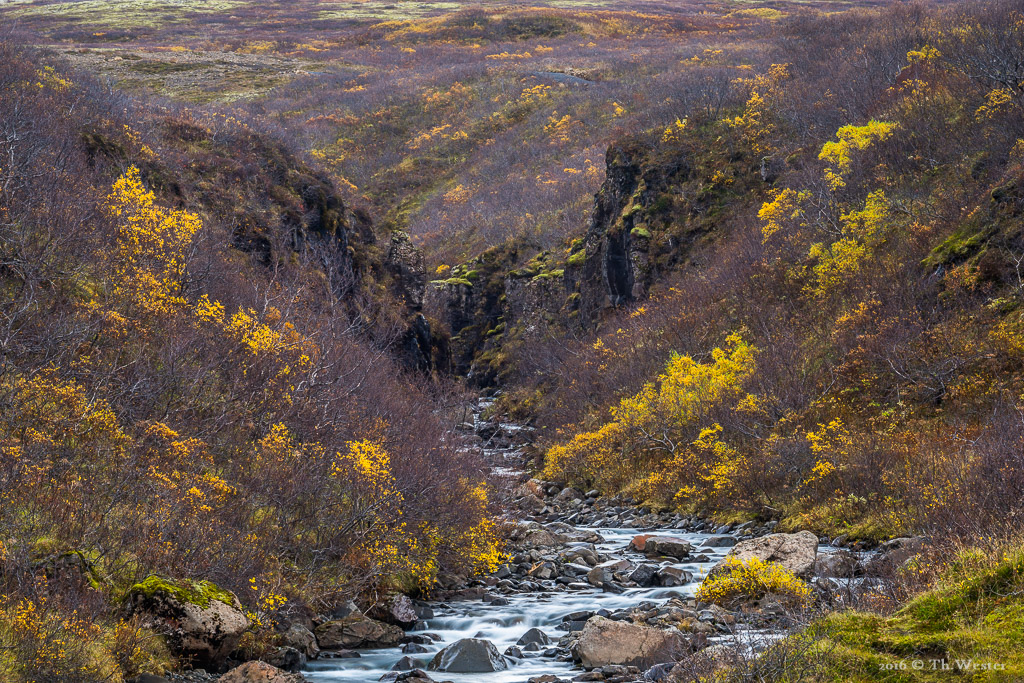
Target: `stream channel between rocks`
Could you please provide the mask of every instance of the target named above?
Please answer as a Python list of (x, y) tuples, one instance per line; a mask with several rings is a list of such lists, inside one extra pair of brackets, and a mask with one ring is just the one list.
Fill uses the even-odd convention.
[[(531, 579), (532, 588), (522, 591), (496, 589), (491, 580), (486, 597), (501, 596), (496, 605), (479, 598), (427, 603), (434, 614), (406, 636), (431, 635), (420, 640), (425, 651), (410, 655), (427, 664), (441, 649), (465, 637), (490, 640), (502, 654), (532, 628), (538, 628), (549, 636), (551, 644), (518, 657), (504, 657), (510, 666), (501, 672), (477, 673), (429, 672), (433, 680), (460, 683), (525, 683), (529, 678), (550, 674), (568, 680), (582, 673), (580, 666), (555, 655), (556, 643), (569, 632), (563, 618), (575, 612), (617, 612), (650, 603), (647, 607), (659, 607), (671, 598), (692, 599), (705, 574), (729, 552), (729, 547), (704, 547), (704, 542), (712, 538), (722, 539), (722, 529), (715, 532), (687, 530), (682, 523), (665, 527), (631, 527), (577, 526), (579, 533), (596, 532), (602, 540), (593, 544), (573, 542), (549, 550), (562, 552), (576, 547), (593, 549), (603, 561), (625, 559), (636, 565), (656, 565), (660, 570), (670, 567), (685, 570), (684, 582), (674, 586), (625, 587), (611, 592), (589, 585), (585, 575), (570, 585), (559, 585), (553, 580)], [(464, 428), (484, 437), (475, 447), (481, 448), (496, 477), (504, 479), (513, 487), (524, 480), (522, 446), (529, 438), (520, 425), (486, 423), (479, 414), (489, 404), (484, 399)], [(399, 647), (360, 650), (357, 658), (311, 660), (302, 674), (313, 683), (378, 681), (406, 655)], [(690, 557), (679, 561), (664, 557), (653, 560), (629, 548), (630, 540), (639, 533), (670, 536), (688, 541), (694, 549)], [(755, 648), (779, 635), (737, 628), (731, 634), (709, 634), (709, 642), (725, 638)], [(650, 515), (635, 507), (617, 515), (615, 523), (652, 519)], [(557, 515), (547, 514), (547, 522), (573, 522), (579, 514)]]

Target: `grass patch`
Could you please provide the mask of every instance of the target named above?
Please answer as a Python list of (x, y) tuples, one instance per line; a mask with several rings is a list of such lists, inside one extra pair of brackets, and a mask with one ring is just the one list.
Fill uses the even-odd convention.
[[(803, 659), (816, 661), (814, 681), (942, 681), (951, 680), (1024, 681), (1024, 550), (1019, 548), (1008, 553), (985, 554), (975, 550), (962, 551), (948, 566), (935, 587), (918, 595), (892, 616), (850, 611), (832, 614), (816, 622), (804, 632), (790, 638), (787, 646), (804, 651)], [(796, 643), (811, 644), (806, 648), (796, 648)]]

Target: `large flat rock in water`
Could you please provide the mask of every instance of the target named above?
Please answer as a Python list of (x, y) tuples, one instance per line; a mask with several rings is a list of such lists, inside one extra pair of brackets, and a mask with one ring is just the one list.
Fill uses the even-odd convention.
[(588, 620), (577, 643), (577, 653), (583, 666), (587, 669), (612, 665), (634, 666), (648, 668), (656, 664), (677, 660), (691, 649), (687, 638), (677, 630), (657, 628), (610, 620), (603, 617), (595, 617)]
[(812, 572), (817, 555), (818, 537), (810, 531), (802, 531), (794, 534), (777, 533), (743, 541), (733, 546), (725, 558), (710, 571), (709, 578), (725, 572), (724, 565), (729, 558), (736, 558), (742, 561), (747, 561), (752, 558), (781, 565), (798, 576), (809, 576)]
[(642, 552), (649, 556), (656, 555), (661, 555), (679, 559), (686, 559), (692, 549), (692, 544), (685, 539), (672, 536), (660, 536), (656, 535), (647, 537), (643, 542), (643, 548)]
[(315, 629), (315, 635), (321, 649), (332, 650), (367, 648), (395, 647), (405, 635), (401, 628), (372, 619), (357, 613), (338, 620), (326, 622)]

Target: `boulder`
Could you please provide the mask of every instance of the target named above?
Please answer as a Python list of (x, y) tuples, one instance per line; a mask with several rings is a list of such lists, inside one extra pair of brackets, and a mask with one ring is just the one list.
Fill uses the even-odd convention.
[(690, 650), (690, 644), (686, 637), (675, 629), (661, 629), (598, 617), (594, 617), (587, 622), (576, 644), (576, 655), (583, 666), (587, 669), (612, 665), (634, 666), (647, 668), (659, 663), (677, 660)]
[(872, 576), (887, 576), (898, 569), (909, 560), (922, 552), (926, 545), (926, 539), (922, 537), (903, 537), (886, 541), (879, 546), (877, 553), (864, 563), (864, 572)]
[(405, 635), (401, 628), (375, 620), (360, 614), (353, 614), (343, 619), (327, 622), (315, 628), (315, 634), (320, 648), (332, 650), (359, 648), (373, 648), (396, 647)]
[(175, 583), (155, 576), (151, 576), (130, 588), (127, 599), (129, 611), (139, 616), (142, 626), (162, 632), (169, 649), (178, 657), (189, 660), (194, 666), (216, 671), (224, 670), (228, 654), (236, 648), (249, 623), (236, 596), (206, 581), (184, 581)]
[(280, 634), (280, 641), (283, 646), (293, 648), (299, 651), (308, 659), (315, 659), (320, 653), (316, 638), (313, 632), (303, 626), (297, 625), (293, 625), (289, 628)]
[(632, 538), (628, 546), (629, 549), (639, 552), (645, 552), (646, 544), (647, 540), (653, 537), (653, 534), (639, 534)]
[(304, 667), (308, 657), (294, 647), (285, 646), (279, 647), (261, 658), (265, 662), (285, 671), (292, 672), (298, 672)]
[(305, 683), (306, 679), (300, 674), (285, 672), (263, 661), (251, 661), (230, 670), (219, 679), (219, 683)]
[(737, 539), (733, 536), (721, 535), (723, 536), (713, 536), (708, 538), (703, 541), (702, 546), (710, 548), (727, 547), (731, 547), (737, 545)]
[(693, 577), (692, 573), (677, 567), (668, 566), (659, 568), (655, 577), (655, 582), (662, 587), (676, 587), (684, 585), (690, 582)]
[(428, 652), (429, 650), (421, 644), (413, 642), (410, 642), (402, 645), (401, 650), (404, 654), (423, 654)]
[(563, 540), (555, 534), (543, 529), (536, 529), (527, 533), (522, 539), (521, 544), (525, 547), (550, 547), (562, 544)]
[(639, 586), (644, 587), (650, 586), (653, 582), (658, 573), (658, 568), (652, 565), (642, 564), (637, 567), (628, 576), (629, 580), (635, 583)]
[(386, 673), (378, 680), (383, 683), (433, 683), (433, 681), (426, 672), (421, 669), (414, 669), (406, 672), (391, 671)]
[(419, 618), (413, 602), (408, 596), (400, 594), (391, 597), (384, 602), (375, 606), (368, 615), (386, 623), (395, 625), (406, 630), (413, 627)]
[[(778, 533), (742, 541), (731, 548), (725, 559), (734, 558), (744, 561), (754, 558), (767, 562), (773, 562), (781, 565), (798, 576), (805, 577), (811, 574), (817, 554), (818, 540), (817, 536), (808, 530), (792, 534)], [(710, 571), (709, 577), (720, 575), (725, 571), (723, 559)]]
[(648, 555), (663, 555), (679, 559), (686, 559), (692, 549), (692, 544), (688, 541), (681, 538), (666, 536), (651, 536), (645, 540), (643, 552)]
[(540, 562), (530, 568), (527, 574), (529, 577), (544, 580), (549, 580), (557, 576), (557, 570), (555, 566), (552, 562)]
[(622, 559), (620, 560), (612, 560), (598, 565), (589, 571), (587, 575), (587, 580), (592, 586), (603, 588), (610, 585), (614, 578), (615, 572), (627, 572), (631, 570), (633, 566), (628, 560)]
[(821, 577), (840, 578), (850, 578), (855, 574), (858, 568), (857, 558), (848, 551), (840, 549), (836, 551), (820, 554), (816, 559), (814, 565), (814, 574)]
[(392, 667), (392, 670), (399, 671), (409, 671), (415, 669), (421, 669), (426, 667), (426, 663), (421, 659), (405, 655)]
[(524, 646), (532, 644), (542, 645), (545, 646), (551, 644), (551, 638), (544, 632), (537, 628), (531, 628), (515, 643), (520, 646)]
[(464, 638), (446, 647), (436, 654), (429, 664), (429, 670), (456, 673), (486, 673), (504, 670), (508, 668), (508, 664), (492, 643), (486, 640), (474, 638)]

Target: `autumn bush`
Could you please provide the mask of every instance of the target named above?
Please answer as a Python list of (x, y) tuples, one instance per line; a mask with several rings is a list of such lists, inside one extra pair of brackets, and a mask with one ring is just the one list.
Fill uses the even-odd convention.
[(439, 571), (472, 574), (504, 561), (485, 470), (474, 454), (457, 449), (433, 402), (459, 392), (407, 372), (393, 348), (402, 333), (402, 304), (392, 290), (371, 228), (344, 205), (331, 183), (299, 160), (286, 145), (230, 116), (127, 106), (84, 76), (6, 41), (0, 43), (0, 154), (0, 247), (4, 352), (0, 370), (0, 668), (5, 680), (121, 680), (169, 663), (154, 635), (122, 619), (121, 601), (130, 587), (150, 575), (211, 582), (236, 593), (254, 623), (253, 643), (261, 642), (295, 610), (322, 610), (351, 597), (372, 599), (399, 589), (429, 592)]
[(744, 560), (731, 557), (725, 559), (721, 572), (709, 577), (700, 584), (696, 597), (700, 600), (726, 607), (733, 607), (741, 603), (754, 601), (769, 597), (788, 604), (793, 607), (808, 606), (813, 598), (810, 586), (781, 565), (761, 560), (755, 557)]
[[(780, 22), (768, 63), (734, 84), (742, 96), (710, 123), (650, 130), (636, 175), (651, 178), (667, 154), (687, 155), (698, 169), (711, 140), (762, 173), (745, 197), (720, 207), (710, 235), (687, 248), (684, 267), (652, 279), (650, 296), (601, 311), (592, 336), (536, 335), (517, 380), (542, 389), (535, 413), (548, 443), (544, 476), (593, 483), (607, 491), (628, 491), (645, 500), (732, 517), (739, 513), (782, 519), (784, 530), (801, 527), (870, 541), (922, 531), (969, 537), (1005, 530), (998, 517), (1019, 518), (1020, 376), (1011, 359), (1017, 358), (1021, 202), (1020, 101), (1008, 95), (1006, 72), (978, 66), (988, 58), (995, 65), (1020, 38), (1019, 3), (949, 8), (900, 7), (831, 17), (804, 15)], [(689, 383), (665, 381), (677, 357), (713, 375), (716, 354), (731, 355), (723, 339), (740, 329), (751, 363), (728, 375), (727, 391), (694, 391), (700, 373), (682, 373)], [(844, 95), (818, 86), (841, 73)], [(870, 43), (872, 57), (859, 67), (851, 57)]]

